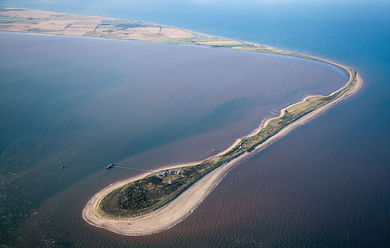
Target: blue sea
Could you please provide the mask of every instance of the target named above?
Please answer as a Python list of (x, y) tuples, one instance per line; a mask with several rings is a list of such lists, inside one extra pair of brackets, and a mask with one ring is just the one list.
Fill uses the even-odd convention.
[(343, 85), (347, 79), (338, 69), (321, 63), (273, 55), (264, 55), (182, 46), (77, 37), (32, 35), (0, 32), (0, 182), (0, 245), (5, 247), (390, 247), (390, 15), (390, 4), (384, 1), (365, 2), (359, 1), (322, 2), (218, 1), (159, 2), (151, 1), (49, 1), (4, 0), (0, 5), (6, 6), (112, 17), (169, 25), (208, 34), (263, 44), (327, 59), (356, 69), (365, 83), (359, 92), (339, 103), (308, 123), (304, 124), (229, 172), (217, 187), (193, 213), (175, 227), (157, 234), (139, 237), (125, 237), (89, 225), (81, 218), (81, 212), (87, 201), (98, 191), (111, 183), (139, 173), (131, 170), (103, 170), (107, 164), (115, 162), (124, 167), (151, 169), (170, 164), (204, 158), (210, 155), (213, 147), (221, 151), (237, 138), (249, 133), (265, 118), (276, 115), (278, 110), (308, 94), (326, 94)]

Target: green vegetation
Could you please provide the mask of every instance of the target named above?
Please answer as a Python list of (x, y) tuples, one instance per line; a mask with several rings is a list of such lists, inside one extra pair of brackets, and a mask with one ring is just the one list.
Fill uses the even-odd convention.
[[(216, 168), (246, 153), (253, 151), (258, 145), (263, 143), (287, 126), (307, 114), (328, 104), (342, 96), (348, 89), (356, 83), (356, 74), (354, 70), (333, 63), (322, 59), (282, 50), (255, 43), (239, 42), (223, 38), (208, 36), (185, 30), (180, 30), (186, 33), (182, 37), (170, 38), (161, 34), (161, 25), (138, 22), (132, 22), (116, 19), (108, 20), (82, 15), (57, 14), (53, 12), (47, 12), (49, 16), (42, 19), (18, 15), (12, 11), (29, 11), (22, 9), (8, 9), (0, 7), (0, 30), (9, 31), (39, 33), (48, 33), (67, 34), (71, 25), (89, 25), (95, 27), (93, 31), (89, 30), (80, 35), (104, 37), (108, 34), (110, 38), (127, 39), (131, 37), (131, 32), (121, 33), (131, 28), (142, 27), (156, 27), (142, 34), (142, 40), (172, 44), (184, 44), (211, 47), (241, 51), (277, 54), (309, 59), (331, 64), (342, 68), (350, 78), (346, 85), (329, 96), (310, 98), (303, 102), (294, 105), (285, 110), (284, 115), (269, 121), (268, 125), (260, 130), (257, 134), (251, 137), (243, 137), (237, 145), (224, 154), (205, 161), (195, 166), (183, 168), (183, 175), (173, 174), (162, 176), (151, 175), (135, 182), (130, 183), (109, 193), (101, 199), (96, 210), (96, 214), (106, 218), (130, 217), (144, 214), (157, 209), (166, 204), (205, 175)], [(39, 23), (52, 24), (61, 21), (57, 24), (66, 25), (62, 31), (55, 31), (34, 26)], [(78, 31), (85, 30), (76, 28), (72, 31)], [(75, 17), (74, 19), (67, 17)]]
[(283, 116), (273, 119), (255, 135), (251, 137), (243, 137), (238, 144), (226, 153), (213, 159), (207, 160), (197, 165), (180, 169), (183, 170), (182, 175), (174, 174), (169, 174), (166, 176), (157, 176), (160, 172), (123, 186), (111, 192), (102, 198), (96, 210), (96, 214), (106, 218), (117, 218), (132, 217), (148, 213), (161, 207), (176, 197), (182, 192), (206, 174), (225, 163), (229, 162), (245, 153), (253, 151), (256, 147), (264, 142), (290, 124), (309, 113), (332, 102), (340, 97), (351, 87), (356, 83), (356, 74), (354, 70), (343, 68), (348, 71), (350, 78), (349, 82), (342, 88), (328, 96), (313, 97), (292, 106), (286, 109)]
[(160, 43), (173, 44), (188, 44), (195, 45), (195, 42), (189, 39), (171, 39), (167, 40), (161, 40)]
[(123, 217), (132, 217), (150, 212), (161, 207), (173, 199), (192, 184), (198, 180), (203, 176), (223, 163), (222, 161), (214, 162), (206, 161), (197, 165), (183, 169), (182, 175), (174, 174), (169, 174), (166, 176), (151, 175), (140, 180), (130, 183), (111, 192), (104, 197), (103, 197), (98, 206), (97, 211), (98, 214), (104, 217), (112, 218)]
[(147, 27), (151, 26), (146, 24), (140, 23), (118, 23), (120, 24), (115, 24), (117, 25), (113, 26), (119, 30), (127, 30), (128, 28), (143, 27)]
[(191, 184), (199, 179), (199, 175), (198, 168), (193, 168), (186, 171), (185, 175), (171, 174), (173, 175), (162, 176), (152, 175), (137, 181), (128, 184), (111, 192), (101, 200), (98, 211), (102, 216), (113, 217), (129, 217), (139, 215), (151, 211), (160, 207), (171, 200)]
[(25, 9), (15, 8), (9, 9), (3, 8), (5, 7), (0, 7), (0, 12), (4, 12), (19, 11), (25, 11)]
[(217, 48), (224, 48), (231, 49), (235, 47), (246, 47), (242, 45), (210, 45), (210, 47)]
[(41, 29), (35, 28), (31, 28), (33, 29), (27, 29), (23, 30), (26, 32), (35, 33), (40, 33)]

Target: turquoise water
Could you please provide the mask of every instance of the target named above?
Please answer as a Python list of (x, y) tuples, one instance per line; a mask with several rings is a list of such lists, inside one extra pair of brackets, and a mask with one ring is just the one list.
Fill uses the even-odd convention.
[[(3, 243), (15, 246), (154, 246), (275, 247), (388, 247), (390, 206), (389, 188), (390, 160), (389, 145), (390, 102), (389, 98), (390, 38), (390, 21), (386, 13), (389, 6), (385, 3), (370, 4), (296, 5), (281, 6), (273, 5), (211, 6), (197, 5), (191, 8), (187, 5), (154, 6), (139, 5), (129, 2), (129, 8), (106, 7), (101, 1), (92, 8), (83, 3), (51, 6), (20, 2), (11, 4), (50, 10), (86, 13), (147, 21), (186, 28), (209, 34), (256, 42), (326, 58), (355, 68), (364, 80), (363, 88), (355, 95), (340, 103), (309, 123), (298, 128), (285, 137), (230, 172), (208, 198), (184, 221), (175, 227), (162, 233), (144, 237), (124, 237), (91, 227), (82, 221), (80, 213), (88, 198), (105, 185), (135, 173), (114, 170), (108, 174), (98, 168), (114, 161), (136, 164), (146, 168), (155, 168), (161, 160), (166, 164), (207, 156), (215, 144), (228, 144), (234, 136), (207, 147), (200, 145), (197, 151), (189, 151), (190, 141), (200, 144), (202, 139), (212, 133), (219, 139), (225, 136), (218, 133), (219, 122), (226, 123), (225, 131), (237, 130), (228, 124), (242, 118), (233, 112), (249, 108), (246, 117), (260, 104), (241, 91), (233, 99), (228, 97), (225, 103), (214, 102), (192, 115), (184, 116), (178, 126), (191, 131), (192, 136), (184, 137), (179, 131), (171, 137), (164, 137), (156, 145), (146, 142), (134, 148), (134, 142), (151, 139), (146, 135), (131, 142), (123, 134), (102, 128), (104, 124), (113, 122), (112, 116), (92, 120), (89, 106), (94, 106), (103, 100), (122, 101), (120, 87), (110, 94), (107, 89), (120, 85), (132, 75), (117, 69), (114, 58), (99, 64), (95, 57), (82, 56), (75, 62), (66, 64), (67, 56), (56, 64), (69, 66), (75, 79), (80, 78), (79, 82), (52, 85), (48, 90), (41, 88), (28, 103), (23, 94), (35, 89), (22, 80), (27, 90), (10, 93), (21, 97), (2, 109), (2, 128), (8, 127), (7, 132), (2, 131), (2, 149), (11, 145), (19, 149), (31, 152), (34, 156), (21, 157), (18, 152), (13, 155), (12, 166), (2, 166), (2, 187), (8, 191), (2, 195), (3, 203), (14, 208), (14, 212), (7, 212), (1, 232), (7, 237)], [(92, 64), (98, 67), (99, 74), (92, 80), (101, 84), (89, 86), (96, 90), (94, 95), (78, 87), (85, 76), (95, 72), (87, 73)], [(239, 127), (246, 125), (237, 135), (244, 133), (259, 124), (261, 118), (234, 124)], [(58, 149), (66, 154), (52, 153), (56, 146), (65, 145), (78, 139), (82, 140), (75, 149)], [(32, 137), (32, 130), (40, 130), (39, 120), (58, 129), (41, 130), (42, 137)], [(68, 167), (59, 174), (57, 164), (49, 170), (51, 161), (57, 160), (68, 162)], [(171, 134), (168, 121), (158, 127), (147, 127), (153, 130)], [(49, 154), (31, 172), (28, 164), (41, 159), (42, 153)], [(63, 141), (49, 139), (62, 133), (71, 134), (69, 140)], [(20, 195), (29, 192), (35, 199), (21, 204)], [(44, 72), (47, 82), (38, 78), (33, 82), (46, 85), (51, 82), (50, 73)], [(123, 128), (132, 118), (120, 117), (117, 128)], [(57, 106), (52, 92), (60, 92), (62, 106)], [(80, 126), (67, 122), (84, 118), (90, 121)], [(73, 151), (86, 153), (72, 159), (66, 158)], [(70, 98), (65, 92), (78, 92), (82, 98)], [(1, 72), (2, 78), (10, 72), (10, 63), (5, 63), (8, 67)], [(177, 103), (167, 101), (162, 109), (168, 109)], [(50, 141), (49, 145), (42, 146), (42, 142), (32, 144), (32, 140)], [(86, 106), (82, 112), (71, 114), (80, 105)], [(14, 123), (20, 118), (27, 120), (18, 127)], [(156, 120), (167, 113), (156, 110)], [(213, 110), (222, 115), (208, 119)], [(172, 147), (183, 147), (181, 152), (172, 152)], [(88, 134), (91, 130), (102, 134), (97, 137)], [(38, 112), (43, 103), (46, 111)], [(280, 102), (265, 104), (283, 106)], [(55, 61), (47, 66), (56, 68)], [(69, 131), (58, 131), (65, 128), (73, 128)], [(12, 137), (8, 130), (16, 130)], [(66, 113), (67, 119), (57, 112)], [(111, 112), (101, 106), (99, 110)], [(27, 110), (23, 104), (32, 105)], [(28, 66), (34, 72), (34, 65)], [(178, 92), (165, 92), (174, 95)]]

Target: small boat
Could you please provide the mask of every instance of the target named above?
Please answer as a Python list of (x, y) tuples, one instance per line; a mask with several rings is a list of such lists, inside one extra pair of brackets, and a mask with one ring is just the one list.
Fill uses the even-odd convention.
[(107, 169), (111, 169), (114, 165), (115, 164), (110, 164), (105, 168)]

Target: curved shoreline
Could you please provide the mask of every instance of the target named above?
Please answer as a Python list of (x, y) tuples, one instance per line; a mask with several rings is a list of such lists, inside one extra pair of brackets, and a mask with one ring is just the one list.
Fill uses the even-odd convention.
[[(109, 219), (103, 219), (96, 216), (95, 212), (95, 208), (103, 197), (113, 190), (130, 182), (138, 180), (153, 173), (150, 172), (139, 175), (113, 184), (103, 189), (92, 197), (83, 210), (82, 215), (85, 221), (94, 226), (106, 229), (122, 235), (135, 236), (147, 235), (160, 232), (170, 228), (177, 224), (187, 217), (207, 196), (218, 184), (223, 177), (236, 165), (246, 159), (263, 149), (285, 135), (293, 129), (309, 121), (322, 113), (335, 104), (358, 91), (362, 84), (362, 80), (359, 75), (353, 69), (322, 59), (298, 54), (300, 55), (296, 57), (302, 57), (317, 60), (334, 65), (347, 71), (349, 75), (348, 82), (342, 87), (329, 95), (332, 95), (344, 88), (348, 87), (356, 78), (356, 82), (345, 92), (339, 97), (323, 106), (318, 108), (286, 126), (281, 130), (251, 151), (246, 153), (219, 167), (210, 172), (196, 182), (171, 201), (162, 207), (150, 213), (138, 217), (119, 220)], [(279, 116), (268, 118), (261, 123), (260, 126), (247, 136), (254, 136), (272, 120), (283, 116), (286, 109), (304, 102), (309, 98), (318, 97), (318, 95), (310, 95), (302, 99), (302, 101), (292, 104), (282, 109)], [(200, 163), (201, 161), (191, 163), (179, 164), (156, 169), (156, 171), (194, 165)], [(218, 154), (204, 160), (224, 154), (234, 147), (241, 139), (241, 137), (229, 147)]]
[[(274, 132), (264, 140), (260, 141), (247, 150), (236, 158), (222, 165), (205, 175), (171, 201), (155, 211), (136, 218), (122, 220), (104, 219), (98, 217), (94, 210), (101, 198), (114, 189), (130, 182), (138, 180), (153, 172), (145, 173), (110, 185), (94, 195), (84, 208), (82, 214), (85, 221), (89, 224), (121, 234), (133, 236), (145, 235), (162, 231), (176, 225), (193, 211), (215, 187), (227, 172), (234, 166), (275, 141), (286, 134), (292, 129), (308, 121), (321, 113), (344, 98), (354, 93), (360, 88), (362, 81), (359, 75), (352, 69), (321, 58), (290, 52), (260, 44), (207, 35), (191, 31), (167, 26), (106, 17), (92, 16), (84, 16), (66, 13), (0, 7), (0, 16), (3, 21), (0, 25), (0, 31), (33, 33), (51, 35), (83, 36), (83, 37), (133, 40), (171, 44), (191, 45), (248, 52), (270, 53), (314, 60), (334, 65), (344, 70), (349, 77), (348, 82), (342, 87), (320, 101), (315, 100), (304, 103), (307, 99), (313, 99), (320, 96), (307, 96), (302, 101), (293, 104), (281, 110), (279, 116), (266, 119), (252, 133), (242, 138), (254, 137), (269, 126), (271, 130), (273, 125), (267, 126), (270, 121), (283, 117), (291, 118), (285, 110), (302, 102), (302, 106), (297, 108), (306, 111), (294, 121), (282, 123), (278, 132)], [(155, 170), (170, 169), (200, 164), (202, 161), (171, 165)], [(216, 154), (221, 158), (236, 149), (241, 139), (239, 139), (222, 153)], [(117, 23), (132, 24), (125, 28)], [(33, 17), (34, 22), (30, 22)], [(207, 39), (202, 38), (206, 35)]]

